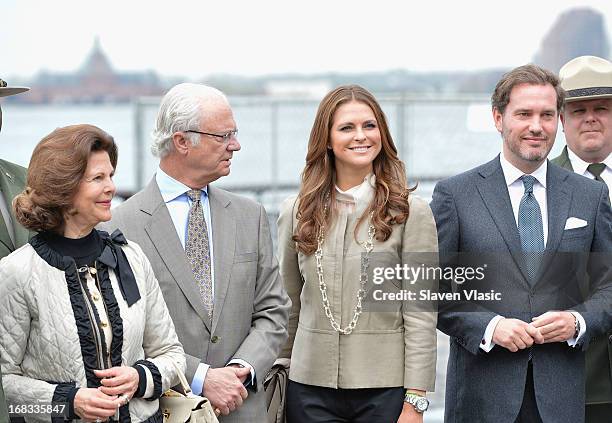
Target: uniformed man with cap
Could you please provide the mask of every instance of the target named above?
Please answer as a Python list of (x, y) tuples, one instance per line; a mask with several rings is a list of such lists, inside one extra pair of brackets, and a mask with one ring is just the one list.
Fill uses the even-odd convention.
[[(612, 190), (612, 63), (604, 59), (593, 56), (582, 56), (571, 60), (561, 68), (559, 75), (562, 87), (567, 91), (563, 112), (560, 116), (567, 144), (560, 156), (551, 161), (556, 164), (586, 177), (601, 181)], [(586, 353), (586, 423), (595, 423), (610, 421), (612, 414), (612, 327), (606, 336), (600, 337), (591, 343)]]

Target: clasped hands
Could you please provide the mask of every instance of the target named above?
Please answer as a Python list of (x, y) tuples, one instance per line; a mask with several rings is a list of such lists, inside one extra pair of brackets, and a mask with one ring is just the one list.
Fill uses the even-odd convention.
[(236, 364), (231, 364), (226, 367), (220, 368), (208, 368), (204, 382), (204, 393), (210, 402), (216, 414), (228, 415), (242, 405), (248, 394), (244, 384), (247, 378), (250, 377), (250, 369)]
[(119, 407), (125, 405), (133, 396), (138, 388), (139, 378), (137, 370), (132, 367), (123, 366), (100, 370), (94, 370), (95, 375), (100, 378), (102, 386), (98, 388), (79, 388), (74, 399), (74, 409), (76, 414), (82, 419), (89, 422), (100, 421), (105, 421), (110, 417), (114, 415)]
[(508, 318), (501, 319), (497, 324), (494, 331), (492, 339), (495, 344), (503, 347), (513, 352), (531, 347), (534, 343), (539, 344), (567, 341), (573, 337), (575, 332), (575, 317), (571, 312), (565, 311), (550, 311), (533, 318), (531, 323), (527, 323), (518, 319)]

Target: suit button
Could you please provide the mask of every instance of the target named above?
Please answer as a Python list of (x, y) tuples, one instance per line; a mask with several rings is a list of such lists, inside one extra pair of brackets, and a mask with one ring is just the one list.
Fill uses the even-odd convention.
[(211, 338), (211, 342), (213, 343), (217, 343), (220, 339), (217, 335), (215, 335)]

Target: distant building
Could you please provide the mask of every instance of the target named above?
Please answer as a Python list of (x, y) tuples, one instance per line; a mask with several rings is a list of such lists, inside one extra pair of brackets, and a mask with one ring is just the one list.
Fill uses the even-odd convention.
[(81, 68), (73, 73), (61, 73), (44, 71), (40, 72), (30, 84), (31, 89), (28, 96), (23, 98), (23, 102), (36, 103), (94, 103), (117, 102), (128, 102), (139, 96), (153, 96), (162, 95), (165, 89), (156, 73), (152, 71), (121, 73), (114, 71), (108, 59), (101, 48), (99, 41), (96, 37), (93, 47)]
[(534, 59), (535, 63), (557, 73), (564, 64), (573, 58), (584, 55), (593, 55), (609, 59), (609, 44), (603, 15), (597, 11), (589, 8), (576, 8), (571, 9), (559, 16), (555, 23), (542, 42), (539, 50)]

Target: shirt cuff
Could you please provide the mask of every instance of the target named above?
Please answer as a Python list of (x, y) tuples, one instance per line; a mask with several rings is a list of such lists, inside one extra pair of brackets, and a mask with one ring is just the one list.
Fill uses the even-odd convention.
[(251, 376), (251, 380), (249, 381), (245, 381), (244, 385), (247, 387), (254, 384), (255, 376), (255, 372), (253, 367), (247, 362), (241, 359), (236, 358), (231, 360), (230, 360), (227, 365), (228, 366), (232, 364), (238, 364), (244, 367), (249, 368)]
[(136, 365), (145, 370), (144, 371), (146, 376), (146, 388), (144, 393), (141, 398), (149, 398), (153, 395), (154, 389), (153, 377), (150, 370), (145, 366), (141, 365)]
[(195, 395), (205, 395), (203, 391), (204, 387), (204, 381), (206, 377), (207, 372), (210, 366), (204, 363), (200, 363), (195, 373), (192, 381), (190, 386), (192, 391)]
[(504, 319), (504, 317), (498, 315), (491, 319), (485, 330), (482, 340), (479, 347), (485, 352), (489, 353), (496, 344), (492, 340), (495, 329), (500, 320)]
[(576, 338), (572, 337), (566, 341), (569, 346), (571, 347), (575, 347), (579, 340), (582, 338), (586, 331), (586, 323), (584, 319), (581, 315), (581, 314), (575, 311), (570, 311), (571, 314), (578, 320), (580, 325), (580, 329), (578, 334)]

